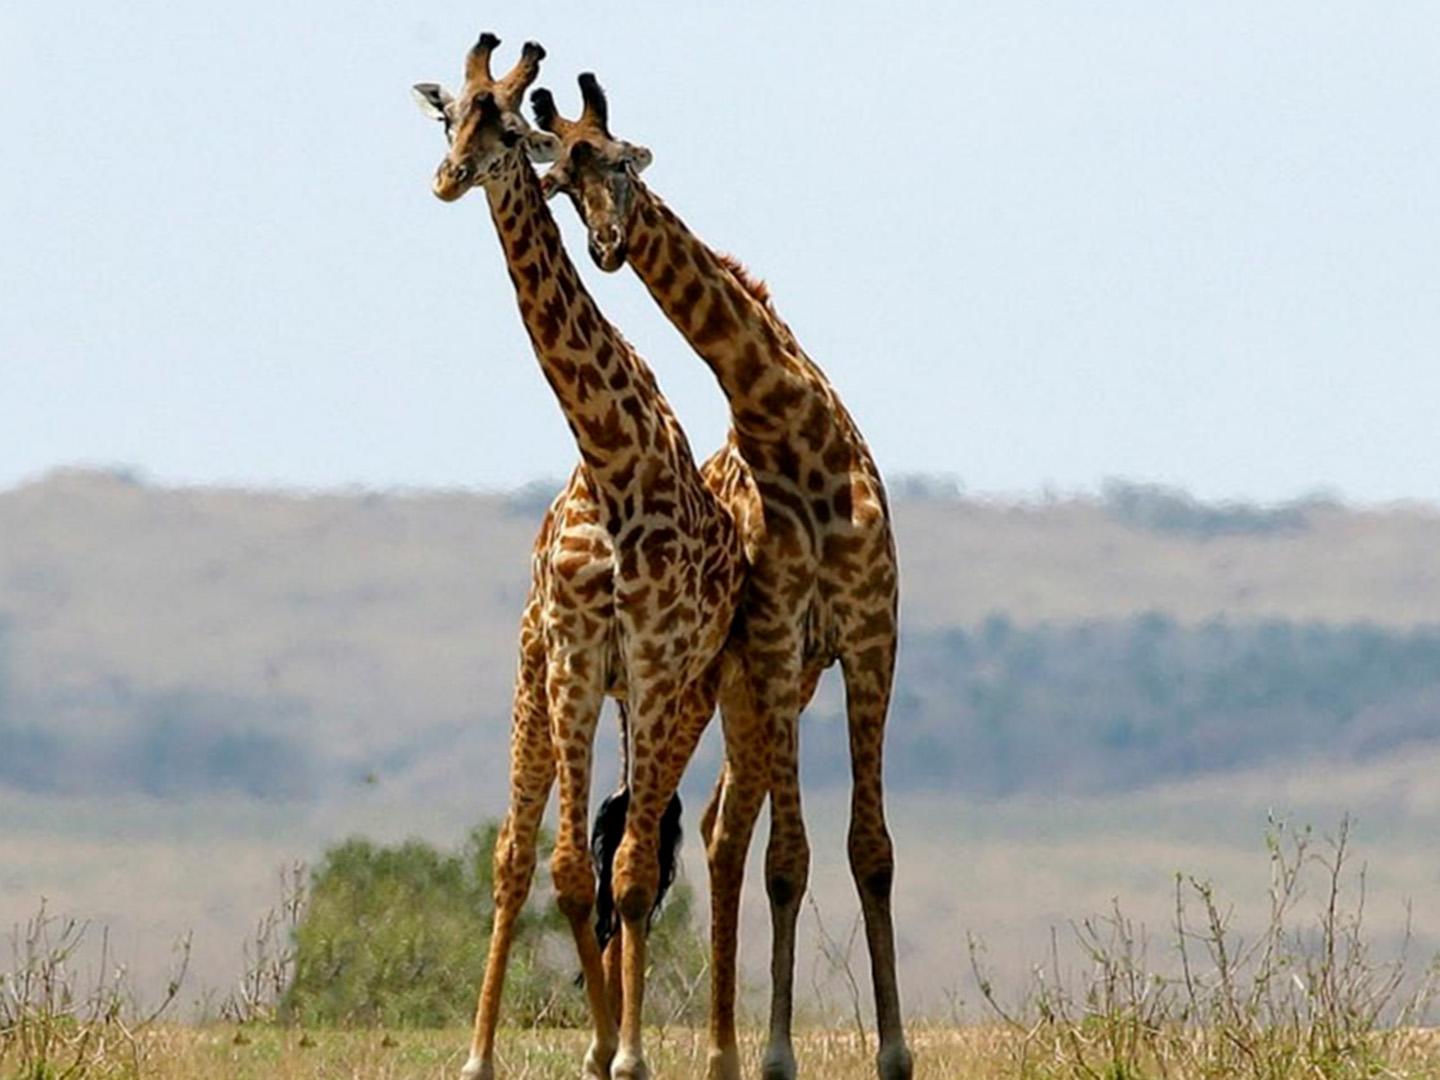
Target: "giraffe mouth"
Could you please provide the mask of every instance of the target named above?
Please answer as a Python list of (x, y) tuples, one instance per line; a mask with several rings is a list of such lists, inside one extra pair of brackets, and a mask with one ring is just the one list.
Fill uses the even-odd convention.
[(623, 240), (618, 240), (612, 243), (601, 243), (593, 241), (587, 246), (592, 259), (601, 270), (607, 272), (613, 272), (619, 269), (625, 263), (628, 252), (628, 244)]
[(464, 182), (457, 182), (454, 177), (442, 169), (436, 176), (432, 185), (432, 193), (439, 199), (448, 203), (457, 201), (469, 189), (470, 185)]

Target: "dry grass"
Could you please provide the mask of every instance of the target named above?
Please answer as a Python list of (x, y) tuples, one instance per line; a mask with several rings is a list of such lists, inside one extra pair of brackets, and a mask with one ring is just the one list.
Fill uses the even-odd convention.
[[(107, 1075), (164, 1080), (189, 1080), (220, 1075), (232, 1080), (295, 1080), (340, 1076), (350, 1080), (454, 1080), (465, 1058), (469, 1035), (464, 1029), (390, 1033), (376, 1031), (326, 1032), (214, 1026), (201, 1028), (171, 1027), (154, 1029), (143, 1036), (142, 1072), (119, 1071)], [(1152, 1076), (1188, 1080), (1236, 1074), (1167, 1069), (1158, 1065), (1138, 1073), (1086, 1073), (1076, 1068), (1063, 1050), (1048, 1056), (1025, 1047), (1025, 1037), (1002, 1026), (922, 1027), (912, 1032), (917, 1080), (985, 1080), (1008, 1077), (1104, 1077)], [(500, 1037), (502, 1075), (509, 1080), (574, 1080), (585, 1047), (586, 1035), (575, 1031), (505, 1031)], [(796, 1048), (801, 1075), (816, 1080), (873, 1080), (873, 1043), (862, 1048), (852, 1032), (817, 1030), (800, 1035)], [(704, 1033), (686, 1028), (652, 1033), (648, 1048), (656, 1077), (683, 1080), (704, 1075), (706, 1044)], [(1372, 1076), (1431, 1077), (1440, 1074), (1440, 1039), (1434, 1031), (1410, 1031), (1393, 1040), (1388, 1058), (1377, 1066)], [(763, 1038), (755, 1031), (744, 1035), (745, 1076), (757, 1076)], [(1335, 1075), (1297, 1068), (1294, 1077)]]
[(1317, 839), (1310, 830), (1274, 823), (1267, 837), (1271, 871), (1268, 918), (1261, 932), (1247, 936), (1235, 930), (1233, 909), (1210, 881), (1177, 874), (1172, 929), (1168, 942), (1156, 942), (1115, 903), (1109, 914), (1071, 924), (1080, 968), (1067, 971), (1057, 933), (1047, 963), (1035, 967), (1027, 993), (1016, 1006), (1005, 1005), (986, 973), (983, 946), (971, 941), (972, 962), (983, 997), (1017, 1040), (1016, 1075), (1124, 1079), (1144, 1077), (1237, 1077), (1271, 1080), (1300, 1076), (1345, 1080), (1382, 1076), (1434, 1076), (1440, 1067), (1436, 1037), (1426, 1029), (1440, 986), (1440, 958), (1416, 961), (1407, 936), (1392, 956), (1382, 956), (1366, 935), (1366, 869), (1353, 863), (1347, 818), (1333, 836)]
[[(372, 1031), (305, 1032), (297, 1030), (216, 1026), (200, 1028), (175, 1027), (154, 1029), (143, 1037), (142, 1072), (129, 1074), (157, 1080), (184, 1080), (221, 1075), (231, 1080), (295, 1080), (318, 1077), (344, 1077), (353, 1080), (405, 1080), (437, 1077), (454, 1080), (466, 1056), (470, 1033), (462, 1030), (386, 1032)], [(925, 1028), (914, 1032), (917, 1080), (1013, 1076), (1013, 1036), (997, 1026), (955, 1029)], [(507, 1080), (574, 1080), (588, 1040), (582, 1031), (503, 1031), (500, 1038), (500, 1067)], [(796, 1047), (801, 1074), (819, 1080), (872, 1080), (874, 1046), (861, 1047), (852, 1032), (814, 1031), (801, 1035)], [(704, 1076), (707, 1040), (703, 1031), (675, 1028), (651, 1033), (647, 1051), (656, 1076), (677, 1079)], [(753, 1032), (742, 1040), (747, 1075), (758, 1075), (763, 1039)]]
[[(1440, 1077), (1440, 1031), (1427, 1028), (1440, 987), (1440, 962), (1412, 939), (1374, 939), (1366, 868), (1351, 856), (1349, 820), (1328, 837), (1275, 824), (1267, 838), (1269, 887), (1255, 919), (1243, 919), (1208, 878), (1175, 875), (1169, 932), (1152, 933), (1114, 904), (1106, 915), (1083, 919), (1056, 933), (1050, 953), (1015, 995), (996, 987), (983, 946), (971, 944), (977, 984), (993, 1019), (976, 1023), (974, 1013), (957, 1006), (952, 1023), (911, 1023), (917, 1078), (1015, 1077), (1024, 1080), (1175, 1080)], [(455, 1077), (466, 1053), (466, 1031), (307, 1030), (264, 1022), (285, 971), (279, 922), (261, 921), (247, 953), (246, 1010), (227, 1010), (262, 1022), (182, 1026), (139, 1008), (124, 973), (102, 961), (90, 982), (77, 962), (83, 928), (40, 912), (15, 938), (10, 970), (0, 969), (0, 1080), (190, 1080), (197, 1077)], [(873, 1077), (874, 1037), (864, 1034), (852, 936), (822, 933), (818, 958), (852, 988), (850, 1009), (831, 1003), (820, 1016), (856, 1016), (844, 1030), (815, 1021), (803, 1027), (796, 1048), (803, 1076), (833, 1080)], [(500, 1042), (502, 1075), (513, 1080), (575, 1076), (587, 1038), (581, 1030), (507, 1030)], [(646, 1042), (657, 1077), (703, 1077), (707, 1043), (701, 1031), (671, 1026), (651, 1028)], [(762, 1036), (754, 1025), (741, 1043), (749, 1075), (758, 1075)], [(159, 1009), (176, 1000), (186, 952), (182, 951)]]

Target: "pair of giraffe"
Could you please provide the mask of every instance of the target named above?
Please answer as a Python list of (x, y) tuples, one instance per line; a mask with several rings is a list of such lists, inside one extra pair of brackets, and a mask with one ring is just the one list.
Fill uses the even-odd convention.
[[(496, 848), (494, 928), (464, 1080), (493, 1078), (495, 1033), (508, 953), (535, 868), (537, 832), (552, 786), (559, 786), (559, 818), (551, 867), (557, 898), (576, 939), (593, 1027), (584, 1076), (628, 1080), (648, 1077), (641, 1040), (647, 926), (660, 884), (659, 826), (704, 728), (718, 705), (724, 732), (724, 766), (700, 826), (711, 876), (712, 948), (709, 1077), (730, 1080), (740, 1077), (735, 1015), (738, 911), (745, 859), (759, 811), (768, 795), (772, 821), (764, 868), (773, 932), (771, 1024), (761, 1074), (771, 1080), (796, 1076), (791, 1034), (796, 923), (810, 868), (798, 779), (798, 719), (824, 669), (839, 660), (844, 674), (853, 778), (848, 851), (864, 914), (880, 1036), (877, 1069), (882, 1080), (909, 1078), (913, 1071), (901, 1024), (890, 899), (894, 858), (883, 810), (881, 754), (897, 644), (897, 566), (887, 504), (878, 471), (860, 433), (828, 381), (774, 310), (765, 288), (737, 263), (705, 246), (638, 178), (651, 153), (610, 135), (605, 97), (593, 75), (580, 76), (584, 109), (575, 121), (563, 118), (544, 89), (532, 95), (538, 130), (525, 121), (520, 108), (545, 53), (531, 41), (509, 73), (497, 80), (490, 69), (498, 38), (486, 32), (468, 52), (459, 97), (427, 82), (414, 88), (423, 111), (442, 123), (450, 146), (435, 175), (433, 193), (450, 202), (477, 186), (484, 189), (530, 341), (579, 447), (581, 462), (545, 516), (532, 556), (532, 580), (521, 623), (519, 668), (512, 715), (510, 803)], [(590, 256), (607, 273), (629, 263), (669, 319), (712, 370), (729, 401), (733, 423), (725, 446), (697, 468), (683, 431), (645, 362), (599, 312), (566, 253), (546, 200), (563, 191), (586, 224)], [(595, 874), (586, 839), (593, 738), (605, 696), (620, 698), (628, 806), (610, 882), (622, 932), (603, 954), (594, 926)], [(542, 179), (532, 163), (552, 162)]]

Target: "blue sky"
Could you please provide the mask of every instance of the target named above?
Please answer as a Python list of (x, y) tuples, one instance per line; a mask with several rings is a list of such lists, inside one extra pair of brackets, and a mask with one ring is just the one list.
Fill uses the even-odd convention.
[[(127, 464), (162, 482), (506, 486), (567, 471), (575, 451), (525, 340), (481, 196), (444, 206), (427, 189), (444, 140), (409, 101), (412, 81), (456, 81), (464, 48), (485, 27), (504, 37), (503, 63), (531, 36), (550, 50), (541, 81), (573, 109), (576, 73), (593, 68), (610, 92), (614, 131), (655, 151), (649, 182), (704, 237), (769, 279), (782, 312), (835, 381), (888, 472), (951, 472), (974, 491), (1090, 488), (1112, 474), (1182, 483), (1207, 496), (1281, 498), (1323, 485), (1359, 499), (1440, 498), (1440, 134), (1440, 12), (1421, 4), (1217, 3), (728, 4), (564, 3), (501, 6), (256, 0), (244, 5), (19, 1), (0, 13), (0, 487), (73, 462)], [(714, 383), (627, 270), (607, 278), (589, 264), (571, 208), (555, 206), (600, 305), (649, 358), (702, 454), (721, 441), (726, 412)]]

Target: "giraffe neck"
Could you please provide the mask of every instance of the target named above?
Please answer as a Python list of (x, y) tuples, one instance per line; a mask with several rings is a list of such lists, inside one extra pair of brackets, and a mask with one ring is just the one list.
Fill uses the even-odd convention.
[(665, 422), (671, 413), (648, 367), (598, 309), (583, 285), (561, 242), (560, 231), (546, 203), (536, 173), (520, 153), (515, 151), (499, 177), (486, 185), (486, 194), (525, 327), (537, 358), (597, 486), (613, 497), (603, 502), (613, 508), (639, 484), (639, 460), (678, 449), (688, 456), (678, 424)]
[(807, 358), (782, 320), (771, 310), (758, 286), (746, 284), (736, 263), (721, 256), (696, 237), (669, 207), (637, 180), (635, 202), (628, 228), (628, 261), (664, 312), (713, 372), (730, 403), (733, 423), (740, 437), (772, 442), (797, 426), (812, 421), (817, 405), (829, 402), (828, 384), (820, 370)]

